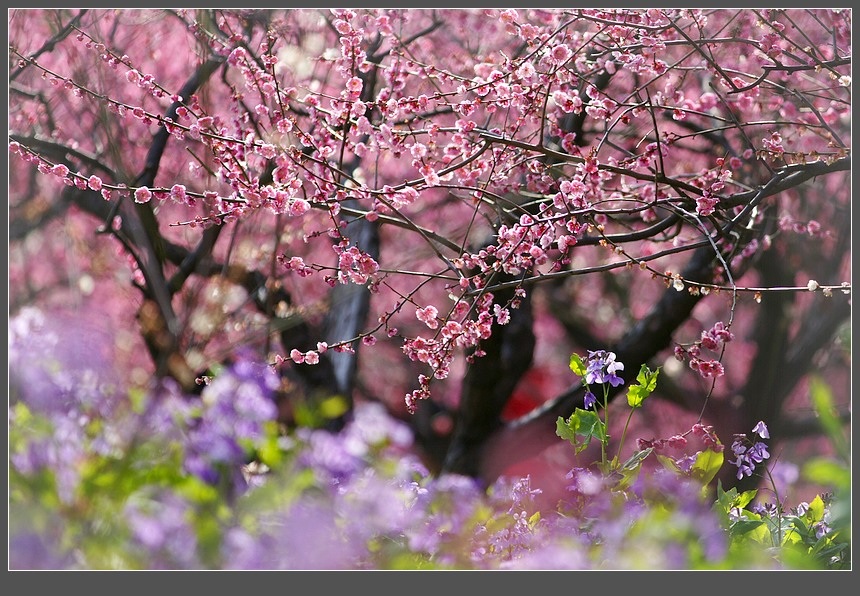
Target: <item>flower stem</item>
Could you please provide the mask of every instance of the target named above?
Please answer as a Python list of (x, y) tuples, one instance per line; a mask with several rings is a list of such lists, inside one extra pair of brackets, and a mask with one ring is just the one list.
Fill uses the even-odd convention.
[(634, 411), (635, 410), (631, 408), (631, 409), (624, 427), (619, 444), (617, 452), (620, 459), (622, 449), (625, 439), (626, 434)]

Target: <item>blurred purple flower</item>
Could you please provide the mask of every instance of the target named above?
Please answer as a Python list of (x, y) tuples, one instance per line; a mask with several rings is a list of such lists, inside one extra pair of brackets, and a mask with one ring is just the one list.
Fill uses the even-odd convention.
[(151, 495), (138, 494), (131, 498), (125, 508), (125, 518), (132, 535), (132, 540), (144, 554), (145, 567), (152, 569), (190, 569), (199, 568), (201, 564), (197, 556), (197, 539), (195, 531), (190, 522), (191, 507), (183, 498), (172, 492), (160, 491)]
[(227, 530), (221, 554), (224, 568), (238, 570), (343, 570), (359, 568), (359, 563), (365, 551), (362, 544), (349, 538), (339, 526), (339, 520), (333, 513), (330, 503), (321, 498), (306, 497), (293, 504), (287, 510), (257, 517), (254, 532), (238, 527)]
[(112, 364), (112, 338), (108, 331), (73, 314), (53, 313), (49, 316), (34, 307), (26, 307), (9, 320), (9, 339), (8, 360), (10, 395), (10, 404), (22, 399), (33, 411), (49, 415), (74, 411), (94, 417), (109, 418), (125, 396), (117, 394), (118, 378)]
[(196, 414), (194, 408), (184, 409), (180, 406), (176, 412), (190, 416), (185, 421), (188, 427), (185, 443), (185, 466), (187, 471), (213, 485), (225, 480), (224, 474), (228, 474), (230, 485), (241, 492), (247, 487), (241, 472), (241, 467), (246, 461), (249, 449), (254, 447), (265, 435), (264, 425), (277, 417), (277, 410), (273, 397), (278, 381), (276, 374), (266, 365), (241, 358), (215, 378), (204, 390), (199, 400), (200, 413)]
[(65, 570), (73, 567), (73, 560), (70, 554), (56, 552), (59, 541), (45, 533), (39, 533), (35, 531), (11, 532), (9, 539), (9, 570)]

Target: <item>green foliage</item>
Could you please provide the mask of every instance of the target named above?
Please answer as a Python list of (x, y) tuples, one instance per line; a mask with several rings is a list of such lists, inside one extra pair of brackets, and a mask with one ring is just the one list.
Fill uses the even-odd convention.
[(556, 434), (563, 439), (568, 440), (575, 448), (577, 453), (583, 451), (594, 436), (603, 443), (607, 438), (605, 424), (594, 411), (576, 408), (573, 414), (566, 420), (562, 417), (557, 418)]
[(577, 353), (573, 353), (570, 358), (569, 367), (573, 373), (580, 377), (585, 377), (587, 371), (587, 367), (582, 359)]
[(660, 370), (659, 368), (652, 372), (646, 364), (642, 364), (639, 372), (636, 378), (636, 384), (631, 385), (628, 389), (627, 394), (627, 401), (629, 406), (634, 409), (641, 407), (646, 398), (656, 389), (657, 380)]
[(718, 486), (715, 508), (726, 524), (732, 543), (732, 551), (759, 554), (764, 547), (771, 558), (787, 569), (846, 569), (850, 567), (850, 472), (846, 438), (836, 416), (829, 387), (818, 379), (813, 379), (810, 384), (811, 400), (840, 461), (820, 457), (811, 459), (803, 465), (802, 474), (808, 481), (833, 488), (833, 494), (815, 496), (810, 503), (803, 503), (791, 510), (786, 510), (782, 503), (775, 504), (766, 515), (753, 511), (757, 491), (753, 490), (738, 494), (737, 490), (723, 491), (722, 486)]
[(340, 395), (332, 395), (321, 400), (317, 403), (309, 402), (301, 403), (297, 404), (294, 415), (297, 423), (300, 426), (310, 428), (322, 428), (329, 421), (343, 415), (348, 411), (349, 405), (346, 399)]

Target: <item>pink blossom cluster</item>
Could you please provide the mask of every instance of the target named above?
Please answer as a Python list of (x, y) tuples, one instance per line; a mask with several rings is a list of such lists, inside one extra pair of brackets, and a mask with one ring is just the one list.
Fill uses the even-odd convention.
[[(603, 237), (636, 236), (668, 215), (695, 209), (702, 222), (684, 219), (675, 227), (612, 245), (615, 257), (681, 251), (694, 234), (699, 242), (742, 209), (732, 198), (762, 183), (750, 173), (764, 155), (775, 172), (788, 158), (811, 161), (839, 156), (839, 133), (850, 114), (842, 54), (851, 41), (845, 17), (822, 11), (816, 36), (828, 42), (811, 54), (794, 44), (783, 15), (691, 10), (453, 11), (442, 14), (420, 11), (337, 9), (304, 14), (277, 12), (259, 29), (251, 14), (228, 12), (198, 23), (193, 10), (176, 12), (184, 35), (222, 61), (203, 91), (184, 97), (168, 92), (190, 76), (177, 61), (157, 61), (157, 44), (111, 48), (99, 24), (70, 44), (116, 80), (109, 94), (96, 84), (73, 82), (70, 67), (46, 55), (14, 54), (18, 67), (32, 72), (28, 84), (44, 83), (58, 102), (68, 95), (76, 114), (95, 107), (118, 117), (133, 162), (154, 130), (169, 133), (171, 149), (156, 182), (125, 186), (85, 159), (44, 155), (22, 141), (10, 141), (9, 150), (62, 184), (100, 193), (106, 201), (125, 196), (181, 217), (180, 224), (195, 227), (255, 220), (253, 245), (273, 250), (294, 284), (318, 271), (324, 284), (365, 284), (396, 302), (385, 314), (400, 317), (420, 286), (430, 292), (415, 314), (420, 332), (400, 325), (407, 357), (430, 365), (434, 378), (446, 378), (455, 350), (477, 347), (492, 325), (510, 321), (509, 305), (479, 302), (470, 319), (441, 307), (449, 293), (466, 304), (480, 291), (492, 292), (500, 273), (536, 281), (546, 272), (561, 273), (574, 261), (583, 269), (614, 265), (588, 249)], [(694, 345), (675, 352), (708, 379), (724, 374), (721, 362), (702, 358), (700, 349), (716, 350), (732, 338), (727, 328), (713, 327)], [(347, 217), (378, 223), (385, 237), (381, 256), (347, 238)], [(10, 129), (22, 133), (48, 126), (44, 106), (29, 100), (10, 117)], [(810, 214), (806, 224), (780, 219), (780, 228), (824, 237), (823, 215)], [(746, 240), (739, 256), (747, 259), (768, 246), (769, 236)], [(755, 68), (719, 66), (740, 49)], [(404, 242), (423, 255), (415, 262), (385, 242)], [(110, 143), (81, 134), (81, 155)], [(56, 131), (56, 142), (78, 148), (74, 134)], [(486, 45), (478, 55), (464, 51), (471, 36)], [(319, 45), (320, 56), (296, 58), (296, 50)], [(721, 36), (729, 21), (748, 38)], [(695, 51), (715, 35), (710, 58)], [(373, 331), (364, 329), (351, 341), (373, 342)], [(796, 94), (773, 92), (779, 85), (798, 90)], [(796, 208), (785, 198), (782, 213)]]
[(338, 256), (338, 266), (337, 281), (342, 284), (353, 283), (360, 285), (367, 284), (379, 270), (379, 265), (376, 260), (367, 253), (354, 246), (347, 246), (343, 242), (333, 246), (333, 250)]
[(708, 359), (702, 357), (701, 349), (704, 348), (713, 351), (718, 351), (727, 343), (734, 339), (734, 335), (726, 324), (719, 320), (710, 329), (702, 331), (700, 340), (689, 346), (675, 345), (674, 354), (679, 361), (688, 361), (689, 367), (704, 378), (715, 378), (725, 375), (724, 365), (718, 360)]

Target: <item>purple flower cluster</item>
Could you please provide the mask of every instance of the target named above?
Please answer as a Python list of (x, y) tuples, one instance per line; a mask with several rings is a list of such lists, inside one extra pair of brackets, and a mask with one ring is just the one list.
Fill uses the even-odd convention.
[(586, 361), (586, 368), (585, 383), (588, 386), (584, 397), (584, 406), (587, 410), (597, 403), (597, 398), (590, 388), (591, 385), (608, 383), (614, 387), (622, 385), (625, 381), (616, 373), (624, 369), (624, 364), (616, 360), (616, 353), (604, 350), (598, 350), (596, 351), (589, 351)]
[(709, 565), (722, 560), (728, 552), (728, 539), (716, 514), (703, 496), (700, 484), (663, 469), (658, 469), (652, 474), (640, 474), (628, 490), (621, 492), (608, 489), (603, 477), (591, 470), (577, 467), (569, 475), (571, 496), (560, 504), (563, 515), (544, 518), (529, 545), (529, 550), (505, 567), (516, 569), (685, 569), (699, 565)]
[[(745, 476), (751, 476), (757, 464), (761, 464), (764, 460), (768, 459), (770, 455), (766, 444), (760, 441), (753, 442), (744, 434), (735, 434), (731, 448), (735, 459), (731, 463), (738, 468), (737, 474), (737, 478), (741, 479)], [(760, 437), (764, 439), (769, 438), (769, 432), (764, 422), (760, 420), (751, 431)]]
[(116, 394), (117, 380), (105, 360), (98, 357), (106, 351), (107, 338), (80, 320), (61, 315), (50, 318), (40, 310), (28, 306), (9, 320), (10, 426), (16, 422), (15, 404), (42, 418), (41, 424), (28, 428), (28, 441), (10, 452), (10, 462), (15, 471), (25, 475), (34, 475), (44, 471), (52, 472), (58, 496), (63, 503), (70, 504), (80, 483), (80, 467), (90, 453), (107, 454), (115, 453), (125, 434), (120, 409), (127, 399)]
[(239, 468), (245, 461), (250, 451), (264, 435), (264, 424), (275, 419), (277, 410), (272, 396), (279, 383), (276, 373), (264, 364), (242, 359), (218, 375), (204, 390), (200, 399), (203, 413), (191, 420), (185, 444), (185, 467), (187, 471), (209, 483), (215, 485), (222, 481), (224, 472), (230, 473), (234, 485), (244, 486)]
[(300, 464), (313, 471), (321, 485), (326, 486), (342, 485), (368, 465), (371, 454), (387, 449), (406, 451), (411, 447), (413, 439), (411, 432), (407, 426), (389, 416), (381, 404), (369, 403), (355, 408), (352, 420), (339, 434), (333, 434), (324, 430), (299, 429), (298, 436), (309, 446), (300, 455)]
[(33, 307), (26, 307), (9, 320), (9, 342), (10, 404), (20, 399), (33, 410), (47, 415), (76, 413), (90, 417), (110, 418), (122, 400), (116, 393), (118, 378), (107, 362), (111, 343), (105, 330), (69, 314), (56, 313), (51, 317)]
[(191, 504), (175, 493), (168, 491), (158, 491), (150, 495), (144, 491), (131, 498), (124, 509), (125, 520), (131, 532), (132, 542), (146, 559), (150, 568), (169, 569), (181, 569), (198, 568), (201, 564), (197, 556), (197, 538), (191, 522)]
[[(198, 397), (184, 396), (175, 385), (163, 384), (133, 405), (113, 398), (97, 368), (71, 369), (52, 378), (48, 361), (31, 361), (29, 370), (21, 359), (33, 346), (57, 345), (51, 333), (26, 333), (48, 329), (36, 311), (14, 321), (9, 350), (21, 365), (14, 371), (20, 383), (42, 370), (52, 383), (38, 386), (50, 395), (33, 394), (24, 381), (9, 410), (10, 428), (16, 432), (9, 458), (15, 482), (50, 474), (59, 501), (68, 506), (32, 524), (24, 520), (36, 506), (28, 502), (10, 504), (16, 527), (10, 535), (13, 568), (88, 566), (86, 547), (67, 548), (66, 528), (99, 524), (126, 539), (111, 556), (111, 564), (166, 569), (376, 569), (422, 562), (436, 568), (497, 569), (681, 569), (717, 563), (727, 554), (727, 535), (715, 513), (702, 497), (701, 485), (664, 470), (638, 476), (627, 490), (616, 490), (594, 470), (575, 469), (569, 474), (570, 490), (554, 515), (537, 515), (533, 498), (538, 492), (527, 478), (501, 479), (488, 489), (473, 478), (456, 475), (431, 476), (414, 450), (412, 432), (379, 404), (357, 403), (351, 420), (339, 434), (303, 428), (278, 444), (286, 466), (276, 471), (261, 465), (253, 486), (241, 474), (253, 452), (270, 439), (277, 411), (272, 397), (279, 380), (269, 366), (243, 357), (217, 375)], [(118, 493), (109, 518), (67, 521), (81, 498), (92, 499), (83, 489), (94, 486), (86, 472), (133, 455), (129, 468), (159, 469), (152, 484), (135, 475), (127, 493)], [(589, 352), (586, 382), (620, 386), (622, 365), (610, 351)], [(764, 442), (737, 435), (732, 447), (739, 479), (770, 457)], [(202, 520), (213, 511), (187, 491), (189, 476), (218, 487), (230, 514)], [(693, 432), (716, 442), (709, 427), (695, 426)], [(770, 436), (762, 421), (752, 429), (760, 440)], [(814, 528), (818, 536), (830, 530), (825, 519)], [(100, 503), (111, 505), (109, 492), (97, 495)], [(214, 540), (199, 531), (217, 527)], [(112, 411), (111, 418), (96, 418), (98, 412)]]
[(587, 368), (585, 381), (588, 385), (608, 383), (614, 387), (624, 384), (624, 380), (615, 373), (624, 369), (624, 364), (615, 360), (617, 355), (613, 352), (602, 350), (597, 351), (589, 351), (587, 362)]

